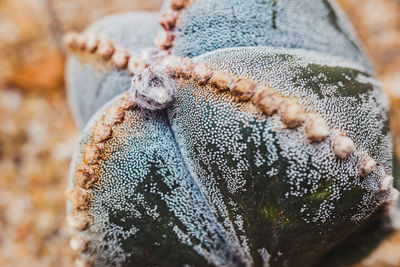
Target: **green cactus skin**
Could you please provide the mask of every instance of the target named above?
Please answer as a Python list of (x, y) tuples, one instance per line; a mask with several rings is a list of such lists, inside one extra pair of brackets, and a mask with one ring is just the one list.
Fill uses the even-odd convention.
[[(90, 194), (94, 196), (88, 213), (93, 215), (94, 219), (85, 234), (91, 241), (88, 254), (96, 255), (95, 261), (97, 265), (112, 265), (126, 262), (140, 266), (151, 266), (163, 263), (159, 266), (173, 266), (187, 264), (202, 266), (207, 264), (208, 259), (212, 259), (215, 265), (239, 263), (240, 256), (228, 240), (227, 234), (212, 212), (207, 202), (185, 166), (167, 121), (165, 112), (151, 112), (135, 109), (126, 113), (123, 123), (114, 128), (112, 139), (105, 142), (104, 159), (98, 163), (96, 170), (100, 183), (93, 188)], [(114, 105), (122, 96), (118, 96), (102, 108), (91, 120), (83, 131), (79, 146), (81, 150), (76, 153), (74, 164), (83, 163), (83, 148), (93, 140), (94, 127), (104, 114), (108, 107)], [(79, 166), (72, 165), (72, 177)]]
[[(97, 266), (303, 266), (329, 264), (337, 251), (351, 243), (366, 228), (381, 223), (381, 217), (388, 218), (387, 210), (397, 191), (392, 188), (382, 187), (382, 177), (392, 174), (392, 150), (387, 111), (388, 104), (356, 40), (331, 1), (222, 1), (198, 0), (180, 12), (178, 23), (172, 31), (176, 36), (171, 54), (193, 57), (195, 63), (204, 63), (216, 70), (224, 70), (238, 77), (245, 77), (261, 85), (269, 85), (281, 96), (301, 105), (307, 113), (320, 115), (331, 128), (328, 138), (321, 142), (310, 143), (305, 136), (305, 125), (289, 130), (282, 122), (280, 113), (268, 116), (262, 113), (254, 101), (243, 102), (229, 92), (221, 92), (209, 83), (200, 86), (191, 76), (173, 80), (177, 87), (173, 100), (167, 108), (154, 111), (137, 106), (124, 109), (122, 104), (127, 95), (121, 93), (129, 90), (131, 77), (127, 71), (110, 66), (79, 53), (70, 57), (67, 69), (67, 77), (70, 103), (78, 124), (85, 127), (71, 165), (70, 188), (83, 187), (90, 201), (78, 207), (78, 212), (91, 218), (89, 223), (80, 227), (79, 236), (89, 243), (80, 249), (81, 257)], [(132, 55), (147, 47), (159, 28), (154, 21), (155, 15), (139, 15), (131, 14), (102, 21), (88, 30), (127, 48)], [(350, 137), (356, 145), (356, 151), (344, 159), (336, 159), (332, 147), (335, 137), (342, 132)], [(364, 178), (359, 175), (360, 162), (366, 154), (374, 159), (378, 166)], [(100, 156), (93, 162), (87, 160), (87, 146), (101, 144)], [(90, 183), (77, 181), (77, 174), (83, 166), (92, 170)], [(300, 22), (293, 18), (294, 10), (304, 11), (304, 20)], [(129, 21), (147, 26), (138, 32), (131, 28)], [(156, 67), (146, 70), (162, 75)], [(115, 109), (124, 111), (122, 116), (114, 114)], [(299, 28), (288, 27), (299, 22)]]
[[(398, 156), (397, 158), (394, 152), (393, 155), (393, 171), (394, 177), (400, 177), (400, 162), (398, 158)], [(394, 182), (394, 186), (396, 189), (400, 189), (400, 179), (395, 179)]]
[(172, 50), (174, 54), (191, 57), (222, 48), (248, 46), (268, 46), (286, 48), (299, 48), (346, 58), (361, 65), (368, 66), (359, 44), (342, 12), (334, 1), (326, 0), (306, 0), (302, 1), (282, 0), (253, 0), (249, 1), (233, 0), (201, 0), (193, 3), (182, 12), (176, 28), (173, 32), (176, 36)]
[[(104, 67), (102, 62), (93, 62), (86, 57), (79, 54), (68, 57), (66, 77), (68, 90), (68, 100), (77, 125), (82, 129), (94, 113), (113, 97), (129, 89), (130, 85), (131, 77), (128, 73), (119, 71), (114, 67)], [(88, 28), (84, 33), (96, 34), (100, 37), (112, 40), (116, 45), (120, 45), (126, 48), (131, 54), (139, 54), (145, 48), (152, 46), (154, 36), (161, 27), (156, 23), (160, 14), (145, 12), (133, 12), (115, 15), (111, 15), (101, 19)]]
[[(277, 115), (265, 119), (255, 112), (252, 105), (238, 105), (232, 97), (213, 93), (213, 89), (189, 83), (179, 89), (175, 104), (170, 110), (170, 122), (177, 141), (191, 173), (195, 176), (212, 204), (225, 207), (220, 213), (221, 218), (230, 215), (239, 236), (246, 236), (245, 242), (249, 244), (253, 259), (257, 259), (257, 249), (264, 248), (269, 252), (277, 265), (289, 264), (308, 265), (310, 259), (324, 252), (347, 236), (357, 228), (360, 221), (364, 221), (388, 196), (388, 192), (379, 193), (379, 178), (385, 171), (391, 173), (390, 137), (385, 98), (378, 97), (380, 88), (375, 87), (373, 79), (363, 71), (332, 59), (320, 60), (321, 56), (299, 51), (295, 53), (277, 49), (255, 48), (219, 49), (194, 60), (207, 63), (217, 69), (227, 70), (241, 76), (246, 76), (260, 83), (265, 82), (272, 85), (283, 95), (291, 95), (313, 110), (317, 110), (331, 125), (344, 130), (355, 140), (361, 153), (343, 161), (335, 159), (329, 141), (318, 144), (309, 144), (302, 133), (302, 129), (288, 130), (282, 125)], [(362, 154), (363, 150), (377, 158), (381, 169), (364, 180), (358, 179), (355, 170)], [(370, 124), (367, 135), (359, 130)], [(310, 77), (322, 77), (313, 81), (313, 86), (309, 85)], [(379, 132), (380, 138), (365, 138)], [(262, 263), (255, 260), (256, 266)], [(344, 86), (337, 86), (341, 81)]]

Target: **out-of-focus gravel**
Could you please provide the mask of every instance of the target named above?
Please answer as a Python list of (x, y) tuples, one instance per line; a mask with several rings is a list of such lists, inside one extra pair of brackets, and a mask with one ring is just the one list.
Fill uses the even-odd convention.
[[(400, 159), (400, 0), (338, 0), (353, 24), (356, 31), (363, 42), (367, 53), (370, 58), (377, 75), (381, 82), (384, 90), (390, 98), (391, 106), (391, 127), (396, 155)], [(400, 267), (400, 231), (398, 231), (383, 242), (365, 259), (355, 266), (360, 267)]]
[(73, 257), (72, 253), (68, 248), (68, 228), (64, 225), (65, 207), (64, 192), (66, 184), (66, 176), (70, 159), (78, 134), (70, 116), (64, 96), (61, 90), (44, 94), (25, 93), (15, 88), (3, 88), (0, 92), (0, 235), (0, 266), (71, 266)]

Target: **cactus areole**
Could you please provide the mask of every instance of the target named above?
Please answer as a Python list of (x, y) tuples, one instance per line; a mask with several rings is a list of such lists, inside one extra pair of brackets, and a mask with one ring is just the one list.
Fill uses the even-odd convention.
[(389, 209), (399, 193), (393, 188), (391, 136), (388, 125), (388, 102), (373, 74), (354, 35), (333, 1), (324, 0), (196, 0), (171, 0), (162, 15), (154, 13), (134, 13), (116, 14), (96, 22), (83, 33), (70, 33), (64, 37), (69, 54), (67, 70), (68, 98), (77, 123), (84, 129), (71, 165), (68, 221), (75, 231), (70, 243), (82, 263), (100, 266), (310, 266), (375, 216), (378, 209)]

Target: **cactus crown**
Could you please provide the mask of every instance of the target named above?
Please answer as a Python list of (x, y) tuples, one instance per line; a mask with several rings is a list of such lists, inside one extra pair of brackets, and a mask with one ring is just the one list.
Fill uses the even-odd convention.
[[(367, 221), (378, 208), (391, 202), (398, 194), (392, 186), (390, 133), (388, 127), (387, 104), (355, 39), (331, 1), (256, 1), (170, 0), (170, 8), (161, 17), (160, 24), (162, 28), (150, 23), (154, 15), (124, 15), (93, 26), (84, 34), (70, 33), (64, 39), (72, 54), (68, 64), (69, 99), (80, 124), (87, 123), (71, 167), (72, 188), (68, 193), (71, 205), (70, 224), (79, 231), (70, 243), (88, 263), (125, 265), (235, 265), (245, 266), (311, 264)], [(147, 34), (129, 32), (126, 22), (139, 25)], [(156, 36), (155, 43), (158, 49), (149, 48), (149, 36)], [(296, 11), (303, 12), (304, 16), (294, 16)]]

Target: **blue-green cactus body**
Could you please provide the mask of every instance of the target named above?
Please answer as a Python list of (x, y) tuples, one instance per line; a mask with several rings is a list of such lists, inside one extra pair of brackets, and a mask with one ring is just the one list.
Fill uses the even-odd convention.
[(268, 46), (284, 48), (300, 48), (342, 57), (359, 64), (367, 66), (368, 64), (351, 29), (334, 1), (326, 0), (305, 0), (301, 1), (285, 0), (251, 0), (247, 1), (235, 0), (203, 0), (196, 1), (183, 11), (174, 33), (176, 36), (174, 46), (172, 50), (174, 54), (191, 57), (222, 48), (248, 46)]
[[(77, 125), (82, 129), (93, 114), (107, 102), (115, 96), (129, 89), (132, 76), (126, 71), (118, 71), (118, 69), (112, 66), (104, 66), (104, 62), (99, 59), (93, 61), (93, 56), (78, 54), (68, 58), (66, 77), (68, 89), (68, 99)], [(142, 50), (152, 46), (154, 36), (160, 27), (157, 23), (158, 13), (140, 12), (132, 13), (134, 12), (108, 16), (102, 19), (90, 26), (85, 32), (88, 34), (93, 34), (106, 40), (110, 40), (126, 49), (133, 55), (140, 55)]]
[[(280, 112), (270, 117), (263, 114), (253, 101), (241, 102), (229, 92), (220, 92), (210, 85), (199, 85), (190, 77), (173, 80), (177, 88), (169, 107), (155, 112), (139, 107), (125, 111), (123, 118), (110, 126), (106, 123), (110, 108), (119, 108), (121, 96), (116, 96), (132, 87), (129, 72), (111, 66), (101, 67), (98, 61), (80, 54), (69, 59), (67, 80), (71, 105), (78, 124), (82, 126), (98, 110), (86, 126), (72, 164), (70, 179), (74, 181), (78, 170), (84, 165), (94, 169), (95, 184), (87, 189), (91, 202), (82, 212), (91, 216), (92, 222), (81, 232), (90, 243), (82, 256), (98, 265), (153, 266), (309, 266), (367, 222), (374, 221), (373, 213), (392, 199), (391, 189), (382, 188), (382, 176), (391, 174), (391, 138), (388, 126), (387, 103), (355, 38), (331, 1), (316, 0), (298, 1), (222, 1), (198, 0), (183, 10), (174, 31), (174, 45), (170, 50), (173, 55), (192, 57), (195, 62), (207, 64), (213, 68), (251, 79), (259, 86), (267, 85), (282, 97), (298, 103), (309, 113), (321, 116), (331, 128), (328, 139), (311, 144), (305, 135), (304, 125), (290, 130), (283, 124)], [(149, 45), (159, 27), (153, 15), (138, 15), (131, 14), (96, 24), (88, 30), (127, 48), (134, 55)], [(345, 159), (336, 158), (331, 144), (338, 133), (344, 133), (354, 141), (357, 150)], [(103, 147), (100, 158), (93, 164), (85, 160), (85, 148), (95, 141), (99, 125), (111, 127), (109, 135), (99, 141)], [(378, 166), (364, 178), (359, 175), (360, 162), (367, 155), (374, 159)], [(140, 86), (141, 76), (136, 76), (134, 86)], [(154, 71), (157, 77), (156, 67), (138, 75)], [(136, 22), (142, 30), (132, 27)]]
[[(137, 109), (126, 112), (123, 123), (113, 126), (113, 138), (104, 142), (103, 155), (95, 166), (97, 184), (89, 191), (93, 198), (88, 213), (93, 216), (93, 221), (84, 234), (91, 240), (88, 255), (97, 265), (113, 265), (117, 264), (141, 266), (153, 265), (164, 266), (173, 266), (187, 264), (202, 266), (212, 263), (217, 266), (225, 264), (234, 265), (243, 265), (246, 260), (241, 254), (240, 245), (235, 236), (229, 236), (222, 223), (218, 221), (200, 189), (188, 172), (168, 123), (165, 112), (150, 112)], [(71, 171), (73, 175), (84, 161), (84, 147), (93, 142), (95, 129), (110, 106), (115, 105), (122, 96), (116, 98), (100, 109), (83, 130), (80, 148), (75, 157)]]

